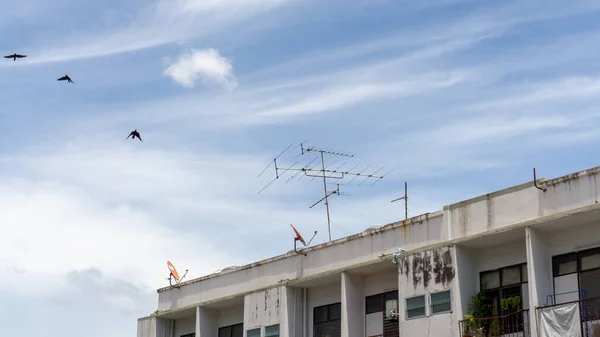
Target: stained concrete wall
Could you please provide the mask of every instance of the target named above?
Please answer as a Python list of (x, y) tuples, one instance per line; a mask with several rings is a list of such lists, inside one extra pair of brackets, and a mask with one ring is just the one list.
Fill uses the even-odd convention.
[[(429, 297), (431, 293), (450, 289), (451, 295), (455, 290), (456, 271), (455, 264), (456, 259), (454, 247), (442, 247), (433, 250), (415, 254), (402, 256), (399, 262), (399, 301), (398, 305), (400, 314), (399, 319), (400, 335), (405, 336), (419, 333), (424, 336), (448, 337), (456, 335), (458, 321), (454, 315), (454, 311), (431, 315), (429, 307)], [(426, 304), (426, 316), (421, 318), (406, 319), (406, 299), (425, 294)], [(452, 305), (453, 309), (458, 304), (453, 301)]]
[[(219, 312), (218, 310), (199, 307), (196, 307), (196, 337), (212, 337), (218, 335), (218, 331), (217, 324)], [(172, 337), (177, 337), (176, 335)]]
[(157, 318), (153, 317), (146, 317), (138, 319), (137, 328), (137, 337), (157, 337), (156, 330), (156, 322)]
[(469, 310), (469, 298), (478, 293), (479, 279), (476, 267), (476, 251), (469, 248), (458, 246), (454, 246), (456, 259), (455, 263), (456, 269), (456, 276), (453, 296), (454, 304), (456, 304), (453, 309), (454, 310), (456, 319), (460, 321)]
[(245, 295), (244, 304), (245, 309), (244, 326), (245, 330), (281, 323), (282, 307), (286, 305), (284, 295), (285, 291), (285, 287), (277, 287), (266, 290)]

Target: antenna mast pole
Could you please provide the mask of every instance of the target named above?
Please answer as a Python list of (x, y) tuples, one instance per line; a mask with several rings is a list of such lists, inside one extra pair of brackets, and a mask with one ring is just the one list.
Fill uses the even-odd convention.
[(324, 200), (326, 208), (329, 241), (332, 241), (331, 228), (331, 222), (329, 204), (329, 197), (334, 194), (341, 195), (339, 188), (339, 184), (337, 184), (337, 189), (332, 191), (327, 191), (327, 179), (335, 179), (342, 180), (347, 176), (353, 176), (349, 183), (360, 177), (365, 179), (358, 186), (370, 179), (377, 179), (369, 186), (373, 186), (378, 181), (382, 179), (394, 170), (393, 169), (383, 175), (374, 175), (378, 172), (383, 169), (383, 167), (371, 173), (363, 173), (372, 165), (369, 165), (359, 172), (350, 172), (360, 165), (356, 165), (351, 170), (340, 170), (345, 163), (336, 169), (328, 169), (324, 161), (324, 154), (328, 154), (346, 157), (354, 157), (353, 154), (344, 153), (320, 149), (313, 147), (305, 148), (302, 142), (300, 144), (301, 154), (295, 157), (303, 155), (308, 152), (319, 152), (321, 161), (321, 169), (314, 169), (315, 163), (313, 167), (309, 167), (316, 158), (303, 167), (293, 167), (297, 162), (288, 167), (278, 167), (277, 158), (278, 158), (292, 146), (292, 144), (276, 157), (273, 160), (259, 175), (259, 178), (271, 164), (275, 167), (275, 178), (260, 190), (256, 193), (259, 194), (272, 183), (288, 171), (294, 171), (296, 172), (288, 181), (303, 173), (303, 176), (323, 179), (324, 197), (309, 207), (312, 208)]
[(329, 241), (332, 241), (331, 232), (331, 227), (330, 216), (328, 198), (329, 196), (327, 192), (326, 179), (325, 169), (324, 156), (324, 151), (320, 151), (321, 156), (322, 168), (323, 185), (324, 187), (325, 203), (327, 216), (328, 228)]
[(403, 197), (398, 198), (391, 201), (392, 202), (398, 201), (400, 200), (404, 200), (405, 206), (405, 220), (409, 219), (408, 218), (408, 205), (407, 201), (408, 197), (407, 192), (407, 182), (405, 182), (404, 187), (405, 192)]

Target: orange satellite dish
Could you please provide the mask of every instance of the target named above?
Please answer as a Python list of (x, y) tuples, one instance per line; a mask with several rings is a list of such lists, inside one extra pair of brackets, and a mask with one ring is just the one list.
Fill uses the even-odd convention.
[(293, 225), (294, 224), (290, 224), (290, 225), (294, 231), (296, 235), (296, 240), (300, 240), (305, 247), (307, 245), (301, 234), (298, 231)]
[[(296, 246), (296, 241), (300, 241), (305, 247), (309, 245), (317, 234), (317, 231), (315, 231), (313, 236), (308, 243), (307, 243), (299, 232), (293, 225), (294, 224), (290, 224), (290, 225), (295, 233), (296, 235), (294, 239), (294, 250), (297, 254), (301, 254), (297, 249)], [(306, 255), (306, 253), (303, 253), (303, 255), (307, 256)]]
[(173, 275), (173, 276), (177, 282), (178, 282), (180, 278), (178, 273), (176, 269), (173, 264), (169, 261), (167, 259), (167, 265), (170, 271), (171, 275)]
[[(179, 275), (176, 269), (172, 263), (168, 260), (167, 261), (167, 265), (169, 269), (170, 273), (168, 279), (171, 286), (175, 288), (179, 288), (179, 286), (177, 286), (187, 274), (188, 270), (187, 268), (185, 272), (185, 273), (181, 278)], [(176, 285), (172, 285), (172, 278), (176, 279), (175, 280)]]

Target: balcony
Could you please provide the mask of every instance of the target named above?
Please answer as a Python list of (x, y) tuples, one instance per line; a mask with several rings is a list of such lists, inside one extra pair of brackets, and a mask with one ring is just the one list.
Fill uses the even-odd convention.
[(504, 315), (500, 315), (483, 317), (474, 317), (460, 321), (459, 322), (459, 331), (461, 331), (463, 337), (530, 337), (529, 310), (527, 309)]

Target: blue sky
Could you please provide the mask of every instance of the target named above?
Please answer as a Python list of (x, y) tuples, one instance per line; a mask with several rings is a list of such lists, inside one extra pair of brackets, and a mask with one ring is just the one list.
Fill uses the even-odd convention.
[[(448, 204), (531, 180), (531, 167), (537, 167), (539, 176), (553, 177), (595, 166), (600, 116), (599, 2), (589, 1), (347, 0), (135, 0), (88, 3), (72, 0), (11, 2), (0, 0), (0, 45), (4, 54), (25, 53), (27, 59), (0, 61), (0, 205), (3, 234), (0, 240), (0, 321), (5, 335), (47, 335), (105, 337), (135, 335), (137, 318), (156, 310), (156, 288), (167, 284), (167, 258), (193, 278), (230, 265), (239, 265), (287, 252), (293, 244), (290, 222), (307, 236), (317, 229), (316, 244), (328, 240), (324, 206), (307, 208), (323, 195), (320, 180), (278, 181), (260, 194), (256, 194), (274, 175), (272, 168), (258, 179), (259, 172), (285, 147), (307, 140), (309, 145), (355, 154), (344, 167), (396, 169), (375, 186), (342, 186), (343, 195), (331, 198), (332, 236), (338, 238), (403, 218), (403, 205), (389, 201), (402, 195), (404, 180), (409, 182), (409, 216), (437, 210)], [(309, 162), (292, 147), (281, 159), (282, 165)], [(124, 139), (132, 129), (140, 130), (144, 143)], [(68, 73), (75, 84), (55, 81)]]

